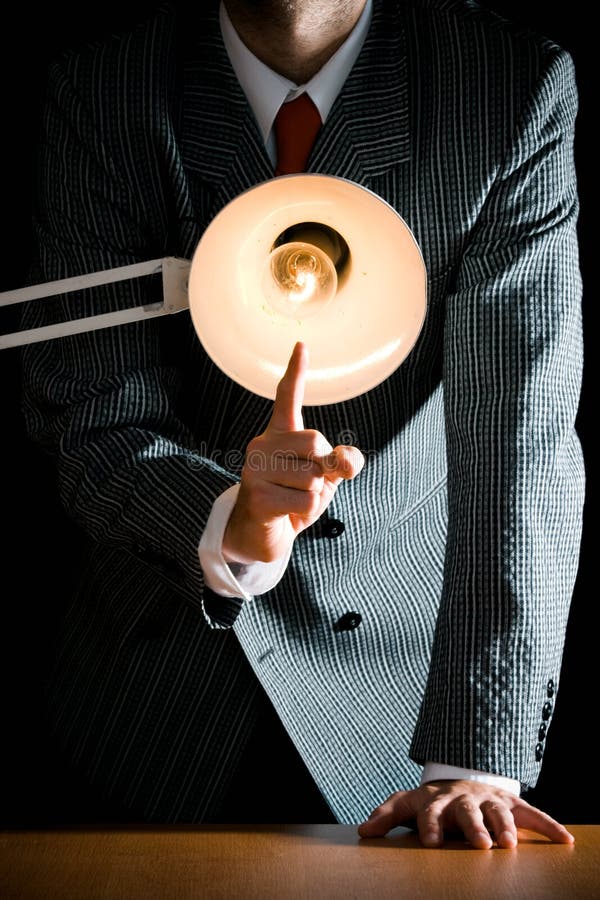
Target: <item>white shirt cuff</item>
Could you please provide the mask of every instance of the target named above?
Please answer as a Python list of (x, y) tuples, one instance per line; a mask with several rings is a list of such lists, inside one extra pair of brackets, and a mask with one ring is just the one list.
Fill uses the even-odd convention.
[(421, 778), (421, 785), (434, 780), (455, 779), (469, 780), (492, 785), (508, 791), (518, 797), (521, 792), (520, 782), (507, 777), (481, 771), (468, 769), (439, 763), (427, 762), (424, 766)]
[(257, 561), (250, 564), (227, 563), (222, 552), (222, 545), (226, 526), (236, 501), (240, 484), (235, 484), (223, 492), (214, 502), (198, 547), (200, 563), (203, 570), (205, 582), (210, 589), (220, 595), (251, 600), (252, 596), (263, 594), (275, 586), (281, 579), (287, 567), (292, 549), (283, 557), (268, 563)]

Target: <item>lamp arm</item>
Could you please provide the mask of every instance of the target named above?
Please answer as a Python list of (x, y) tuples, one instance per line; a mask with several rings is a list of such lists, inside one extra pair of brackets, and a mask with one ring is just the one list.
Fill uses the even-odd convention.
[(0, 336), (0, 350), (64, 336), (124, 324), (143, 319), (176, 313), (189, 308), (187, 284), (191, 264), (189, 260), (176, 257), (166, 257), (73, 277), (0, 293), (0, 307), (16, 304), (148, 275), (162, 273), (163, 289), (163, 299), (161, 303), (154, 303), (103, 314), (71, 320), (51, 325)]

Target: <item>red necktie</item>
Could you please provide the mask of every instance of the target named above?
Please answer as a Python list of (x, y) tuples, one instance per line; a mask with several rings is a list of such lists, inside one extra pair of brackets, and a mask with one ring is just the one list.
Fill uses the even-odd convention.
[(277, 176), (304, 171), (311, 150), (322, 123), (320, 115), (315, 105), (306, 92), (293, 100), (282, 104), (274, 121), (274, 126), (277, 148), (277, 163), (275, 172)]

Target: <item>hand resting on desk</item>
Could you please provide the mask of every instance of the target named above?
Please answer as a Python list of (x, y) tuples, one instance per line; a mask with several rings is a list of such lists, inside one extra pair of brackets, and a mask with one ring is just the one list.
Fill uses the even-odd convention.
[(381, 837), (398, 825), (410, 825), (415, 827), (424, 846), (434, 848), (442, 845), (445, 834), (460, 832), (477, 849), (490, 849), (495, 839), (498, 847), (508, 849), (518, 845), (518, 827), (538, 833), (557, 843), (572, 843), (575, 839), (566, 828), (542, 811), (510, 793), (494, 786), (463, 780), (441, 780), (427, 783), (414, 790), (395, 792), (371, 813), (367, 821), (359, 824), (358, 831), (361, 838)]

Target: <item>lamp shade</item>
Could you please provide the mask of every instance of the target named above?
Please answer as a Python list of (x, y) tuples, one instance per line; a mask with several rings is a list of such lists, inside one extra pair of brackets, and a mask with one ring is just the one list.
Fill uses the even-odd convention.
[[(347, 400), (368, 391), (390, 376), (410, 353), (422, 328), (426, 311), (426, 273), (422, 255), (411, 230), (395, 210), (374, 192), (343, 178), (317, 174), (302, 174), (279, 177), (262, 183), (237, 196), (214, 217), (197, 245), (191, 263), (188, 287), (190, 314), (198, 337), (213, 362), (234, 381), (258, 395), (273, 399), (296, 341), (303, 341), (310, 352), (304, 399), (305, 405), (323, 405)], [(289, 241), (289, 266), (300, 273), (294, 293), (282, 293), (279, 303), (267, 285), (275, 268), (274, 257), (287, 249), (285, 234), (305, 225), (308, 236), (315, 229), (339, 236), (345, 251), (331, 282), (331, 262), (325, 259), (322, 296), (305, 296), (308, 289), (320, 283), (319, 251), (311, 242)]]

